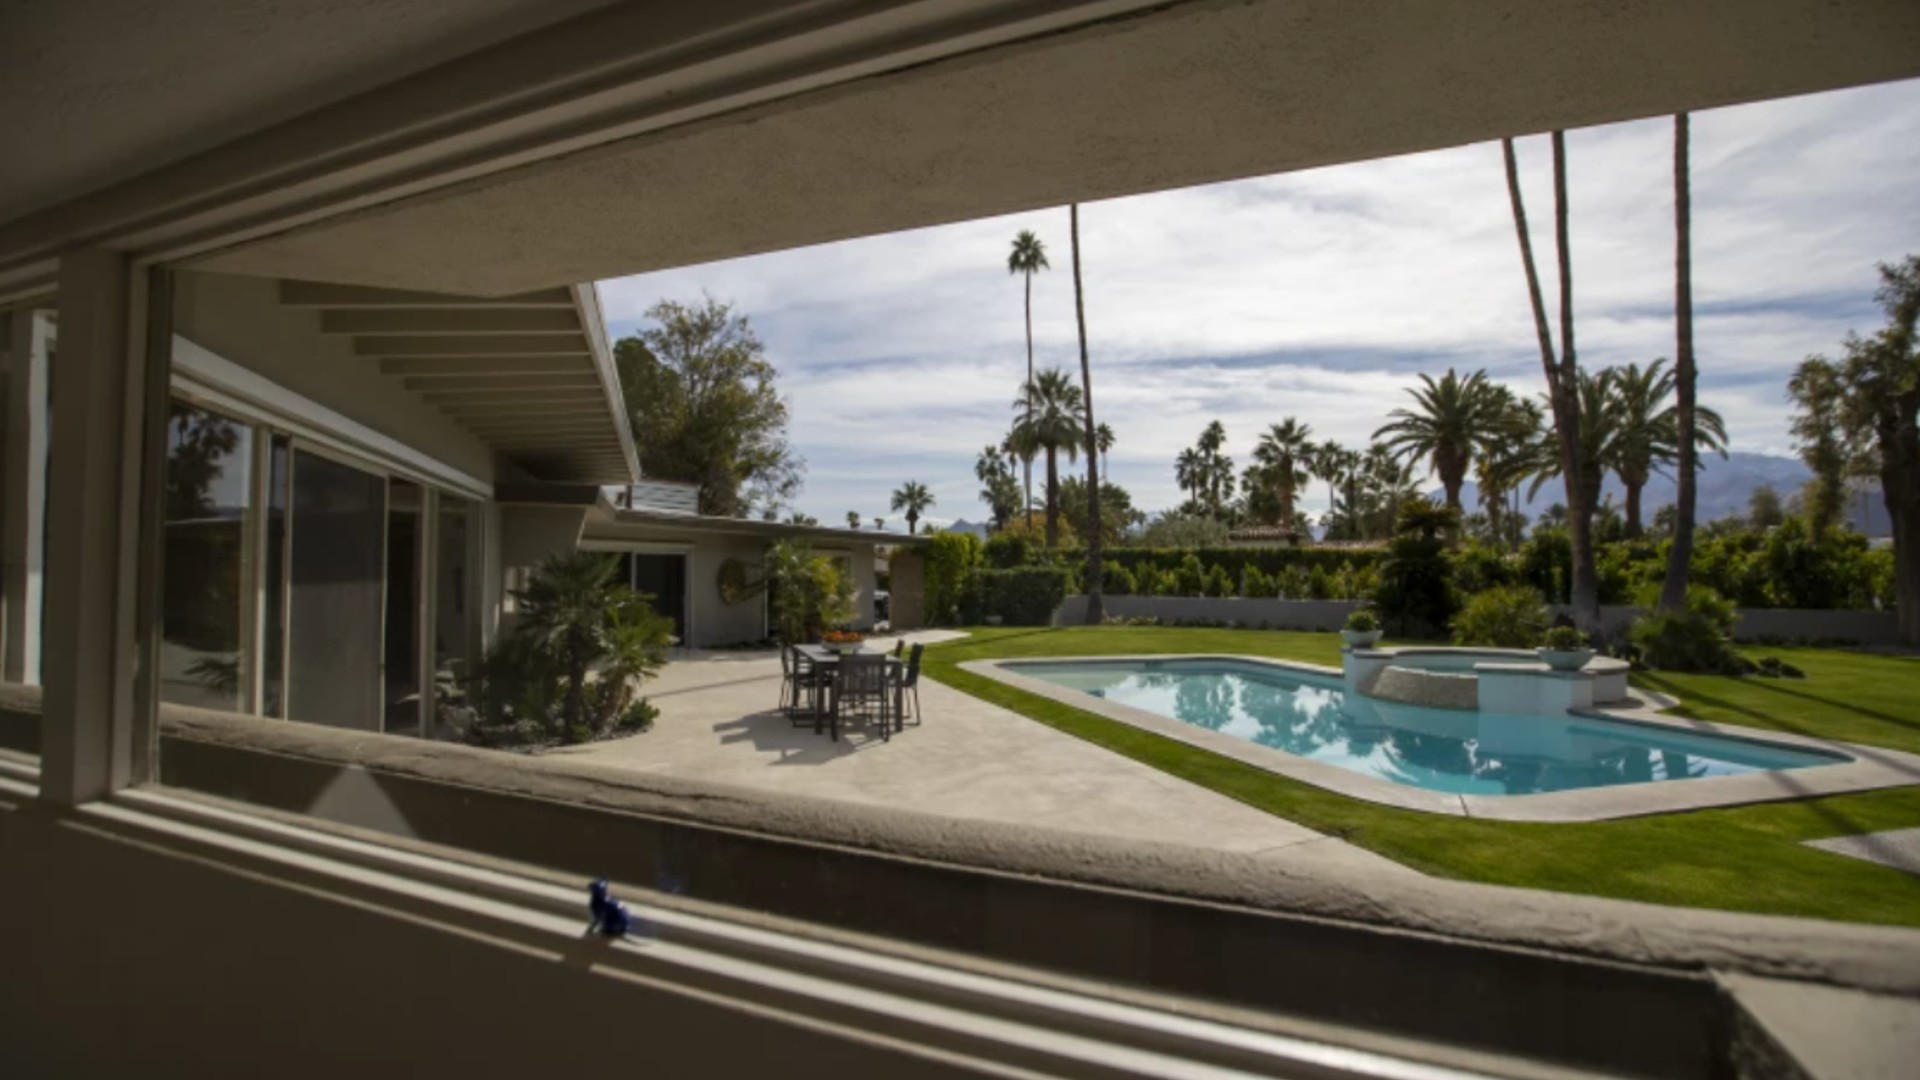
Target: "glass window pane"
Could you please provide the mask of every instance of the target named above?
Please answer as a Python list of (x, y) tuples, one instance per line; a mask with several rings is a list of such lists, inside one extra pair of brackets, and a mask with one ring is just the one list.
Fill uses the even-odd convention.
[(168, 427), (160, 693), (162, 700), (226, 711), (245, 711), (251, 683), (249, 620), (251, 579), (249, 545), (252, 510), (252, 429), (241, 422), (189, 404), (175, 402)]
[(264, 641), (262, 659), (263, 714), (275, 717), (285, 717), (285, 613), (287, 593), (287, 566), (289, 475), (291, 463), (290, 439), (285, 435), (275, 433), (271, 438), (268, 482), (265, 511), (264, 592)]
[(389, 482), (386, 551), (386, 612), (384, 630), (385, 731), (415, 735), (420, 732), (421, 599), (421, 538), (424, 527), (425, 492), (419, 485), (395, 478)]
[(476, 537), (470, 501), (442, 493), (439, 498), (435, 601), (433, 621), (436, 701), (435, 722), (429, 734), (437, 738), (458, 738), (470, 725), (471, 716), (466, 703), (465, 686), (476, 660), (474, 602), (470, 591), (476, 583), (469, 563), (471, 547)]
[(289, 719), (377, 731), (381, 725), (380, 664), (382, 653), (386, 479), (319, 455), (296, 451), (293, 462), (290, 525), (287, 698)]

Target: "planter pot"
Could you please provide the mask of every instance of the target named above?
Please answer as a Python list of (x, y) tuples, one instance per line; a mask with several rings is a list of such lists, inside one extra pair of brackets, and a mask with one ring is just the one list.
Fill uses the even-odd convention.
[(837, 643), (827, 643), (824, 647), (829, 651), (842, 655), (857, 653), (863, 648), (864, 642), (841, 642)]
[(1558, 671), (1579, 671), (1596, 655), (1594, 649), (1558, 650), (1543, 648), (1535, 648), (1536, 655), (1552, 669)]
[(1341, 634), (1346, 645), (1352, 649), (1370, 648), (1377, 644), (1383, 636), (1383, 631), (1378, 630), (1366, 631), (1342, 630)]

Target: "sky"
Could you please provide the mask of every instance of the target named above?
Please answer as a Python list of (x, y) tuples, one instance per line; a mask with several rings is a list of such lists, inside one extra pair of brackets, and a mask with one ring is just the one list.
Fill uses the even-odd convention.
[[(1081, 250), (1096, 417), (1116, 431), (1109, 475), (1149, 512), (1179, 503), (1172, 461), (1216, 417), (1228, 431), (1227, 452), (1243, 467), (1261, 432), (1290, 415), (1310, 424), (1314, 438), (1363, 446), (1420, 375), (1480, 369), (1530, 394), (1544, 386), (1497, 141), (1387, 159), (1081, 204)], [(1078, 370), (1067, 209), (1060, 207), (610, 280), (599, 286), (613, 335), (633, 334), (660, 298), (697, 301), (703, 292), (738, 305), (765, 343), (791, 411), (790, 440), (808, 464), (795, 507), (829, 524), (888, 515), (888, 494), (907, 479), (927, 484), (937, 501), (927, 520), (986, 519), (972, 467), (981, 447), (1003, 438), (1026, 364), (1021, 280), (1004, 267), (1013, 235), (1030, 228), (1046, 243), (1052, 267), (1033, 281), (1035, 365)], [(1835, 351), (1847, 331), (1877, 329), (1875, 265), (1920, 250), (1920, 80), (1696, 113), (1692, 119), (1693, 280), (1701, 401), (1723, 413), (1733, 450), (1791, 455), (1785, 380), (1806, 354)], [(1665, 118), (1578, 130), (1567, 134), (1577, 354), (1588, 369), (1673, 355), (1672, 120)], [(1523, 184), (1548, 306), (1554, 309), (1550, 146), (1543, 135), (1518, 141)], [(1303, 508), (1325, 509), (1325, 485), (1313, 484)]]

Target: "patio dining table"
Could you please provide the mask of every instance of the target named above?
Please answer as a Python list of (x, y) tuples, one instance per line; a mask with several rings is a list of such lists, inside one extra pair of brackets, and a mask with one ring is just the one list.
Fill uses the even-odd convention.
[[(896, 731), (902, 727), (901, 722), (904, 694), (900, 676), (905, 663), (901, 658), (879, 650), (870, 650), (863, 646), (854, 652), (859, 655), (885, 655), (888, 679), (893, 688), (893, 709)], [(795, 651), (815, 665), (818, 670), (829, 675), (837, 671), (838, 663), (844, 653), (817, 644), (795, 645)], [(837, 713), (838, 703), (834, 694), (826, 694), (828, 704), (826, 709), (815, 708), (815, 735), (820, 733), (822, 724), (829, 716)]]

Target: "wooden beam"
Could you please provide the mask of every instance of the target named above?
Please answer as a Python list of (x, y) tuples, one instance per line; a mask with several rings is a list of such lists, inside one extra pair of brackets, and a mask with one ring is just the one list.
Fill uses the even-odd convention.
[(577, 331), (567, 333), (539, 334), (459, 335), (379, 335), (359, 336), (354, 339), (355, 355), (373, 357), (436, 356), (440, 357), (513, 355), (518, 356), (588, 356), (591, 352), (586, 338)]
[(404, 388), (412, 391), (435, 390), (455, 391), (460, 390), (510, 389), (533, 390), (556, 389), (575, 389), (598, 390), (602, 388), (598, 376), (591, 372), (576, 374), (518, 375), (479, 375), (444, 377), (408, 377), (403, 380)]
[(571, 310), (539, 308), (515, 309), (476, 308), (411, 308), (326, 310), (321, 313), (321, 333), (336, 335), (389, 334), (430, 335), (538, 333), (579, 333), (579, 316)]
[(510, 404), (517, 402), (529, 406), (540, 404), (576, 404), (581, 405), (599, 403), (604, 410), (607, 400), (605, 393), (599, 390), (556, 389), (548, 391), (510, 390), (470, 390), (424, 393), (423, 398), (431, 404), (440, 405), (497, 403)]
[(291, 280), (281, 280), (280, 285), (280, 303), (290, 307), (321, 308), (368, 308), (372, 309), (433, 307), (446, 308), (540, 308), (573, 309), (574, 301), (568, 289), (561, 287), (493, 298)]
[(433, 358), (390, 358), (379, 361), (381, 374), (391, 376), (421, 376), (426, 377), (494, 374), (532, 374), (593, 372), (594, 368), (589, 359), (583, 357), (525, 356)]
[(614, 430), (609, 420), (602, 419), (596, 422), (592, 420), (570, 421), (562, 423), (540, 423), (487, 426), (469, 424), (463, 425), (483, 438), (502, 437), (523, 434), (543, 433), (548, 434), (570, 434), (585, 433), (608, 434)]

